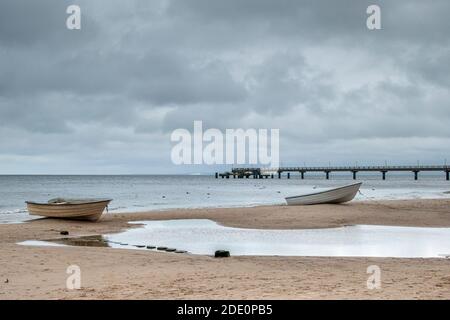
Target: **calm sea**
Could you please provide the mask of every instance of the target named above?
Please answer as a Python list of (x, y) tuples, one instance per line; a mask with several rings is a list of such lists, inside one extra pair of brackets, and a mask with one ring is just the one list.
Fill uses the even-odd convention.
[[(325, 180), (323, 175), (310, 176), (302, 181), (297, 175), (287, 179), (216, 179), (212, 176), (151, 175), (118, 176), (19, 176), (0, 176), (0, 223), (9, 223), (25, 221), (30, 218), (26, 210), (25, 200), (46, 201), (51, 198), (60, 197), (80, 198), (105, 197), (114, 199), (109, 208), (110, 212), (130, 212), (178, 208), (226, 207), (284, 203), (284, 197), (314, 190), (320, 188), (333, 187), (355, 182), (347, 176), (334, 176), (329, 180)], [(418, 181), (414, 181), (412, 175), (389, 175), (384, 182), (379, 175), (359, 175), (358, 180), (364, 183), (356, 199), (361, 200), (432, 198), (450, 197), (446, 192), (450, 190), (450, 182), (445, 180), (444, 174), (440, 175), (421, 175)]]

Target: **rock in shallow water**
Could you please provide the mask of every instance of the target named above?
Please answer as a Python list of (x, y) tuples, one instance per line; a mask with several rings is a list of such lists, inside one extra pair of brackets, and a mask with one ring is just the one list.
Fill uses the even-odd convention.
[(215, 254), (214, 257), (217, 258), (230, 257), (230, 252), (225, 250), (218, 250), (214, 252), (216, 253)]
[(69, 235), (69, 232), (67, 231), (61, 231), (60, 234), (63, 235)]

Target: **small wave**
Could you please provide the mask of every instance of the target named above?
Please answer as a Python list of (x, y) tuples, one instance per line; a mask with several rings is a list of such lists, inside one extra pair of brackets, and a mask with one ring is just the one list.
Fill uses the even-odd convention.
[(16, 214), (23, 213), (27, 213), (29, 212), (25, 209), (16, 209), (12, 210), (0, 211), (0, 214)]
[(127, 209), (127, 207), (121, 206), (113, 207), (109, 206), (108, 209), (110, 211), (114, 211), (123, 209)]

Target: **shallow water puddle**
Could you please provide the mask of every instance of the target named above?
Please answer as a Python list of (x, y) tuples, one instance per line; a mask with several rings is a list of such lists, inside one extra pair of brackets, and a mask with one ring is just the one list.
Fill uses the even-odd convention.
[(94, 247), (110, 247), (114, 248), (135, 249), (142, 249), (162, 251), (177, 253), (187, 253), (183, 250), (178, 250), (173, 248), (160, 246), (156, 247), (157, 246), (146, 245), (132, 244), (110, 240), (101, 235), (91, 235), (93, 236), (70, 237), (54, 239), (44, 240), (29, 240), (17, 243), (17, 244), (21, 245), (30, 246), (40, 246), (65, 247), (69, 246)]
[(40, 246), (77, 246), (100, 247), (109, 247), (107, 240), (101, 235), (94, 235), (92, 236), (86, 236), (70, 238), (68, 236), (67, 238), (51, 239), (42, 241), (30, 240), (17, 243), (21, 245)]
[(208, 255), (213, 255), (216, 250), (228, 250), (233, 255), (307, 256), (362, 257), (389, 257), (412, 258), (426, 258), (450, 256), (450, 228), (426, 228), (360, 225), (337, 228), (290, 230), (272, 230), (233, 228), (222, 226), (210, 220), (202, 219), (186, 219), (184, 220), (138, 221), (131, 224), (142, 224), (143, 228), (134, 228), (118, 234), (91, 236), (42, 241), (25, 241), (18, 244), (24, 245), (45, 246), (84, 246), (107, 247), (129, 249), (156, 250), (180, 253), (188, 252), (193, 254)]
[(41, 246), (48, 247), (46, 246), (57, 247), (65, 247), (66, 245), (50, 241), (44, 241), (32, 240), (29, 240), (21, 242), (17, 243), (20, 245), (31, 246)]
[(143, 224), (143, 228), (134, 228), (122, 233), (105, 236), (112, 247), (121, 247), (120, 243), (162, 246), (185, 250), (193, 254), (212, 255), (215, 250), (228, 250), (233, 255), (321, 256), (388, 257), (412, 257), (417, 258), (424, 257), (438, 257), (450, 253), (450, 228), (423, 228), (361, 225), (326, 229), (284, 230), (268, 230), (233, 228), (222, 226), (210, 220), (198, 219), (188, 220), (141, 221), (133, 223)]

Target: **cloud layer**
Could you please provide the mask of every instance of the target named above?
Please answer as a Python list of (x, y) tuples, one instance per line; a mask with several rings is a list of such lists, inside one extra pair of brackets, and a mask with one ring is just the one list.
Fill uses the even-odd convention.
[(170, 132), (177, 128), (191, 129), (194, 120), (203, 120), (206, 128), (279, 128), (281, 137), (281, 160), (283, 164), (308, 164), (312, 165), (366, 163), (414, 163), (418, 160), (429, 163), (441, 163), (449, 156), (450, 128), (450, 39), (448, 35), (450, 4), (447, 0), (437, 0), (430, 4), (419, 0), (377, 1), (382, 11), (382, 30), (370, 31), (366, 28), (366, 9), (373, 1), (338, 1), (259, 0), (233, 1), (187, 0), (76, 1), (82, 9), (82, 30), (72, 32), (65, 27), (66, 9), (73, 1), (47, 0), (33, 1), (3, 0), (0, 5), (0, 173), (172, 173), (211, 170), (207, 167), (177, 167), (170, 163)]

